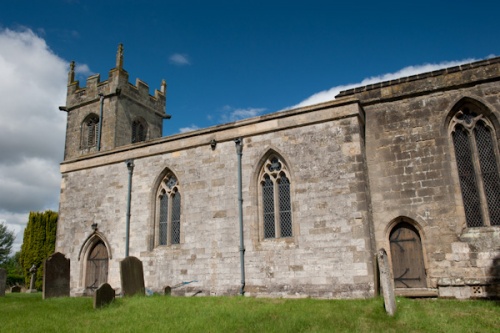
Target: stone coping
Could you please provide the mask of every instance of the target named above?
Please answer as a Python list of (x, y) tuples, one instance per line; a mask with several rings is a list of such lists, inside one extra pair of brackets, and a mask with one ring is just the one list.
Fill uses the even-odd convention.
[[(496, 79), (500, 78), (500, 56), (488, 59), (479, 61), (414, 75), (354, 88), (342, 91), (334, 98), (341, 98), (356, 95), (360, 99), (363, 104), (377, 100), (395, 98), (402, 98), (411, 95), (436, 90), (440, 90), (453, 89), (459, 86), (465, 85), (480, 81)], [(486, 68), (491, 65), (491, 70)]]

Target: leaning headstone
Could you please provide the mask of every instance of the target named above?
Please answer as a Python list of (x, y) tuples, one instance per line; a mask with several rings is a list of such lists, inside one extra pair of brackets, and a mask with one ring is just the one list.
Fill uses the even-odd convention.
[(104, 283), (95, 291), (94, 295), (94, 299), (93, 304), (94, 309), (100, 308), (113, 302), (115, 298), (115, 290), (108, 283)]
[(384, 303), (386, 312), (391, 316), (395, 315), (396, 310), (396, 306), (394, 288), (394, 282), (389, 264), (387, 254), (383, 248), (378, 251), (378, 259), (380, 274), (380, 283), (384, 299)]
[(164, 295), (166, 296), (170, 296), (171, 294), (171, 290), (173, 289), (169, 286), (166, 286), (164, 289)]
[(43, 289), (43, 299), (57, 297), (70, 297), (70, 260), (66, 258), (62, 253), (57, 252), (48, 257), (44, 262)]
[(6, 284), (7, 278), (7, 273), (5, 269), (1, 268), (0, 269), (0, 297), (6, 296), (5, 295)]
[(30, 288), (25, 292), (28, 293), (36, 293), (37, 291), (36, 287), (35, 289), (35, 284), (36, 278), (37, 268), (35, 264), (33, 264), (29, 271), (30, 275), (31, 273)]
[(137, 257), (129, 256), (120, 262), (120, 271), (122, 292), (124, 296), (132, 296), (137, 294), (141, 295), (145, 295), (145, 288), (143, 270), (143, 264)]
[(11, 288), (11, 293), (20, 293), (21, 291), (21, 286), (17, 285), (16, 285), (12, 287)]

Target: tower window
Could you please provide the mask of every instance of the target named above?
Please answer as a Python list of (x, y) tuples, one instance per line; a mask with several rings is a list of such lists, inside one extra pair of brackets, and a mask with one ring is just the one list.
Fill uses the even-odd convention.
[(146, 140), (146, 125), (145, 127), (144, 121), (137, 119), (132, 124), (132, 143), (141, 142)]
[(82, 124), (81, 129), (81, 148), (89, 148), (97, 146), (97, 142), (99, 127), (99, 117), (95, 114), (89, 114), (85, 119)]

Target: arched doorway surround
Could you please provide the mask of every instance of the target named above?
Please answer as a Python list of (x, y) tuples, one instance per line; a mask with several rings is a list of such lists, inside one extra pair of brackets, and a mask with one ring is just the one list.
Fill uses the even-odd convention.
[(427, 288), (426, 273), (423, 252), (421, 237), (415, 226), (399, 217), (399, 221), (395, 224), (390, 233), (389, 237), (393, 274), (394, 278), (395, 288)]

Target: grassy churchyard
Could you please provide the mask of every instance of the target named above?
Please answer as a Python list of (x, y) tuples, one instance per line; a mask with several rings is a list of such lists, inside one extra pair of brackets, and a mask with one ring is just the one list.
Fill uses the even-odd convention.
[(55, 298), (42, 300), (41, 293), (31, 294), (19, 294), (9, 293), (4, 297), (0, 297), (0, 332), (183, 332), (454, 332), (500, 332), (500, 303), (492, 301), (467, 301), (436, 299), (426, 299), (414, 300), (401, 298), (397, 299), (397, 314), (393, 317), (387, 316), (383, 307), (383, 299), (351, 300), (281, 299), (238, 297), (171, 297), (161, 296), (118, 298), (110, 305), (101, 309), (93, 309), (93, 298)]

